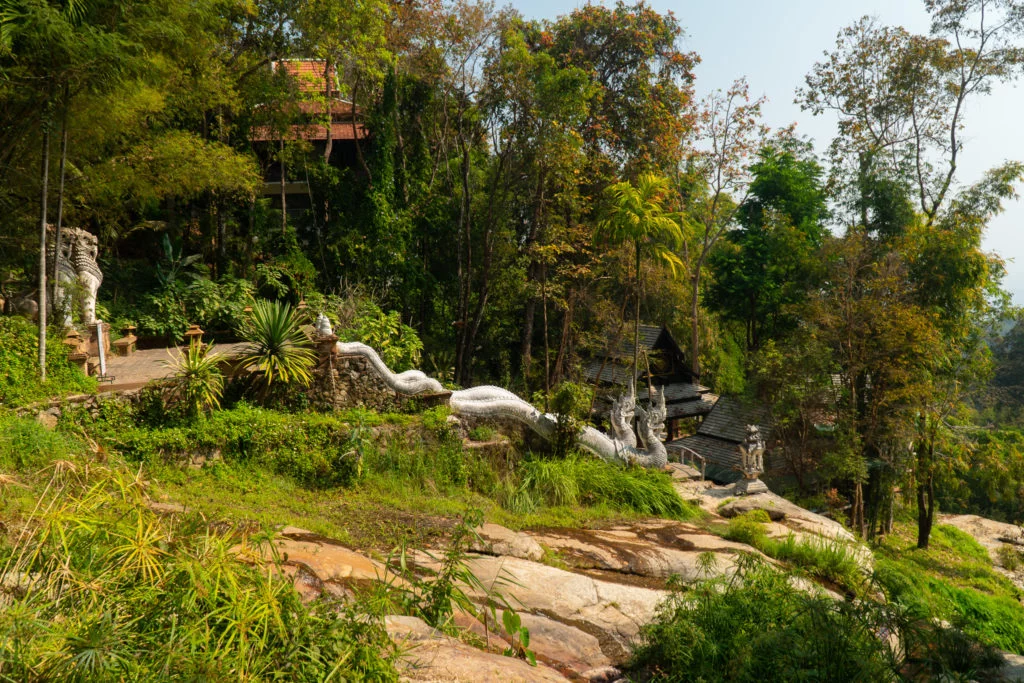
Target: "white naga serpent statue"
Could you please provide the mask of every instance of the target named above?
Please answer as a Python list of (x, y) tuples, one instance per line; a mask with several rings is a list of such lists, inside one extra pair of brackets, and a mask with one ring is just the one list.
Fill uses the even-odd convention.
[[(636, 404), (634, 385), (630, 382), (629, 394), (614, 400), (610, 417), (614, 438), (592, 427), (584, 427), (577, 437), (577, 444), (606, 461), (662, 469), (667, 463), (667, 451), (660, 437), (666, 417), (664, 392), (651, 391), (651, 397), (657, 395), (657, 403), (652, 402), (647, 411)], [(542, 413), (533, 406), (513, 393), (496, 386), (479, 386), (473, 388), (452, 392), (449, 400), (452, 411), (460, 416), (493, 419), (511, 419), (527, 425), (540, 436), (548, 440), (554, 439), (558, 419), (555, 415)], [(414, 369), (397, 374), (392, 373), (373, 348), (358, 342), (337, 342), (338, 353), (364, 356), (389, 387), (402, 394), (440, 393), (445, 390), (439, 382)], [(644, 447), (637, 448), (637, 438), (631, 423), (635, 411), (637, 421), (637, 430)], [(321, 331), (321, 320), (316, 327)]]

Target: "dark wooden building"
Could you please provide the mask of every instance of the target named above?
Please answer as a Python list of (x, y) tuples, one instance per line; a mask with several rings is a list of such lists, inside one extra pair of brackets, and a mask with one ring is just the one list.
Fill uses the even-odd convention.
[[(672, 459), (690, 460), (687, 449), (702, 457), (707, 465), (707, 477), (718, 481), (729, 482), (740, 478), (741, 455), (739, 447), (746, 437), (747, 425), (758, 425), (765, 443), (770, 445), (771, 423), (768, 411), (762, 406), (746, 404), (735, 398), (723, 396), (718, 399), (712, 409), (703, 420), (696, 434), (669, 441), (666, 445)], [(769, 449), (765, 455), (765, 467), (770, 470), (773, 466)]]
[[(717, 398), (709, 389), (696, 382), (684, 353), (667, 328), (663, 326), (641, 325), (639, 333), (639, 379), (636, 398), (646, 403), (648, 395), (648, 382), (658, 390), (665, 393), (667, 414), (666, 427), (670, 440), (678, 434), (680, 419), (704, 416), (710, 412)], [(632, 372), (634, 336), (629, 329), (624, 340), (609, 339), (609, 351), (602, 357), (596, 358), (586, 367), (585, 376), (587, 382), (598, 387), (600, 401), (595, 403), (595, 409), (602, 417), (606, 415), (612, 398), (626, 391)]]

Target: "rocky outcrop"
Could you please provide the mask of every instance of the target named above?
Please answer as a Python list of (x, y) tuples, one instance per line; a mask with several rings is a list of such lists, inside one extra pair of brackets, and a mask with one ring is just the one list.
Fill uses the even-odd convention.
[(782, 523), (794, 530), (808, 533), (828, 539), (836, 539), (850, 543), (856, 543), (855, 536), (839, 522), (805, 509), (774, 493), (766, 492), (745, 496), (736, 496), (734, 485), (720, 486), (704, 481), (677, 481), (674, 486), (681, 497), (697, 504), (710, 514), (730, 518), (754, 510), (764, 510), (772, 521)]
[[(515, 606), (523, 605), (522, 611), (542, 615), (585, 631), (597, 638), (605, 655), (616, 661), (625, 661), (641, 627), (652, 620), (659, 604), (668, 594), (664, 590), (613, 582), (517, 558), (503, 557), (473, 557), (466, 564), (484, 586), (499, 586), (502, 593)], [(468, 591), (474, 599), (483, 600), (488, 596), (469, 586)]]

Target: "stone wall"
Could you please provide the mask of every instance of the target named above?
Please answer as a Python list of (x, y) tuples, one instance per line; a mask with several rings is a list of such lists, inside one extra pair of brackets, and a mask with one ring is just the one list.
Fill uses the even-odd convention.
[(395, 392), (388, 387), (376, 371), (364, 357), (356, 355), (323, 354), (315, 372), (309, 398), (315, 405), (337, 409), (361, 407), (379, 410), (394, 409), (400, 402)]

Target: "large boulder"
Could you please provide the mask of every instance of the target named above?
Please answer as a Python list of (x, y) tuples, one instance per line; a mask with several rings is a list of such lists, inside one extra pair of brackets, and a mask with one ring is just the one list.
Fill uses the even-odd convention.
[(768, 514), (772, 521), (781, 522), (794, 529), (830, 539), (834, 539), (852, 543), (856, 542), (855, 537), (841, 523), (805, 509), (774, 493), (766, 492), (727, 500), (716, 510), (722, 517), (730, 518), (754, 510), (763, 510)]
[(505, 555), (535, 561), (539, 561), (543, 558), (544, 552), (538, 542), (525, 533), (515, 532), (497, 524), (487, 523), (476, 529), (477, 538), (472, 545), (472, 550), (486, 554), (495, 555)]

